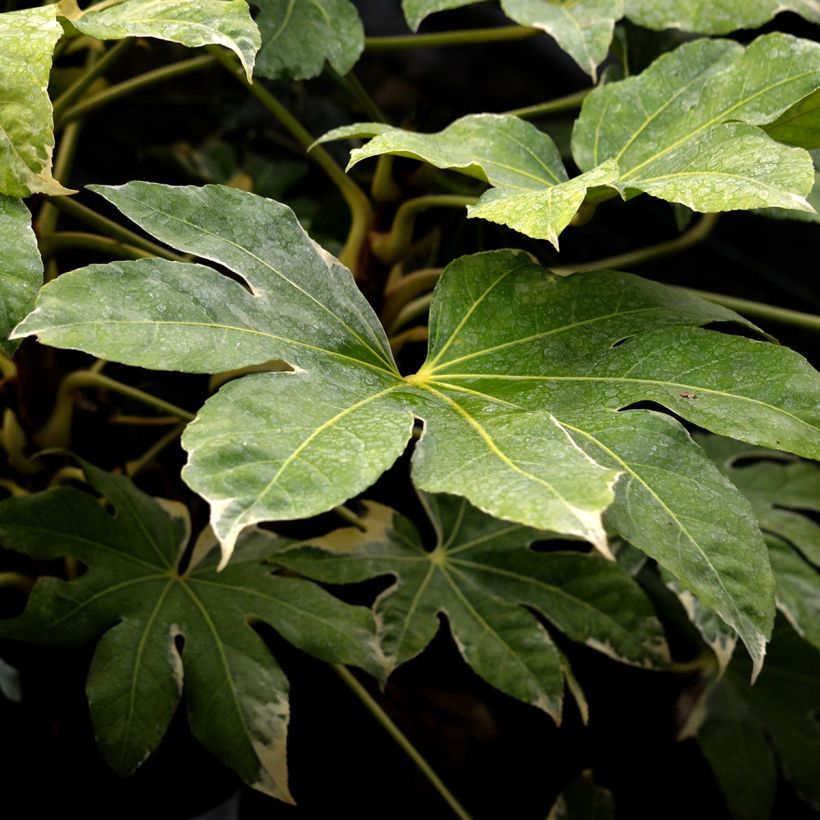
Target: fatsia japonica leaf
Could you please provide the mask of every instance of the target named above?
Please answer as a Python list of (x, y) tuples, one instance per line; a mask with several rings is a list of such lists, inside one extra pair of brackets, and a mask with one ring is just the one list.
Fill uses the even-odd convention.
[(270, 624), (293, 644), (326, 661), (352, 663), (379, 674), (382, 667), (376, 653), (371, 612), (342, 603), (308, 581), (276, 576), (260, 558), (278, 547), (278, 538), (262, 530), (248, 530), (230, 567), (220, 573), (209, 556), (183, 570), (179, 567), (191, 532), (187, 511), (179, 504), (157, 500), (142, 493), (130, 481), (85, 464), (83, 469), (91, 485), (113, 506), (113, 514), (89, 493), (64, 487), (21, 498), (11, 498), (0, 504), (0, 540), (4, 546), (43, 561), (70, 555), (89, 569), (77, 579), (68, 582), (51, 577), (40, 578), (21, 617), (0, 622), (1, 636), (57, 646), (77, 646), (100, 636), (89, 672), (87, 691), (95, 732), (103, 756), (116, 772), (129, 775), (159, 744), (184, 693), (191, 730), (198, 740), (253, 786), (283, 800), (291, 800), (287, 786), (286, 738), (289, 715), (287, 678), (249, 622), (256, 619)]
[(11, 356), (19, 343), (8, 340), (8, 335), (14, 327), (32, 308), (38, 290), (43, 281), (43, 268), (31, 222), (31, 216), (25, 204), (18, 198), (0, 195), (0, 351)]
[(615, 807), (612, 793), (607, 789), (596, 784), (590, 771), (586, 771), (565, 786), (549, 813), (547, 820), (615, 820)]
[(375, 606), (380, 642), (390, 670), (417, 656), (429, 643), (439, 629), (438, 614), (446, 614), (455, 642), (466, 661), (486, 680), (503, 691), (541, 709), (560, 721), (563, 684), (562, 659), (542, 625), (524, 606), (536, 611), (569, 636), (621, 661), (643, 666), (662, 666), (669, 658), (663, 632), (644, 593), (620, 566), (597, 555), (578, 552), (536, 553), (528, 545), (551, 535), (490, 517), (454, 496), (423, 496), (438, 539), (434, 550), (426, 550), (413, 523), (387, 508), (368, 502), (367, 530), (343, 529), (304, 545), (289, 546), (271, 559), (307, 576), (327, 583), (344, 584), (391, 574), (396, 582), (378, 597)]
[(498, 251), (461, 258), (446, 268), (433, 297), (428, 358), (416, 375), (399, 375), (380, 324), (345, 268), (311, 242), (287, 207), (220, 185), (190, 188), (132, 183), (98, 190), (153, 236), (193, 255), (214, 260), (240, 277), (248, 287), (204, 266), (150, 259), (90, 267), (63, 275), (41, 291), (35, 309), (14, 332), (15, 339), (35, 334), (48, 343), (140, 366), (195, 371), (226, 370), (283, 358), (294, 372), (257, 374), (232, 381), (207, 402), (182, 440), (190, 455), (184, 478), (211, 503), (213, 525), (227, 558), (242, 528), (260, 521), (313, 516), (364, 490), (397, 458), (408, 442), (414, 416), (425, 424), (413, 456), (413, 479), (421, 490), (462, 495), (490, 515), (588, 540), (608, 552), (602, 516), (605, 509), (615, 531), (660, 562), (685, 587), (736, 629), (759, 664), (773, 612), (773, 583), (764, 544), (748, 502), (704, 455), (675, 420), (662, 412), (628, 408), (638, 402), (652, 401), (703, 427), (752, 442), (820, 458), (820, 377), (803, 358), (779, 346), (697, 327), (715, 321), (743, 321), (731, 311), (628, 274), (600, 272), (561, 278), (548, 273), (520, 251)]
[[(598, 66), (607, 56), (615, 22), (623, 15), (623, 0), (501, 0), (501, 5), (506, 15), (519, 24), (540, 29), (552, 36), (561, 48), (568, 53), (585, 72), (595, 78)], [(435, 12), (469, 5), (477, 0), (404, 0), (403, 5), (404, 12), (410, 26), (415, 30), (425, 17)]]
[(612, 185), (626, 197), (640, 191), (701, 211), (776, 207), (812, 211), (805, 198), (814, 183), (814, 171), (809, 153), (774, 141), (761, 129), (820, 86), (820, 44), (778, 33), (761, 36), (746, 48), (727, 40), (699, 40), (683, 45), (660, 58), (638, 76), (598, 88), (587, 97), (573, 131), (572, 153), (581, 170), (589, 171), (610, 158), (617, 162), (621, 176)]
[(589, 188), (614, 182), (618, 176), (617, 165), (611, 160), (588, 173), (569, 180), (556, 145), (549, 136), (524, 120), (506, 115), (479, 114), (461, 117), (439, 133), (427, 134), (417, 133), (379, 123), (359, 123), (335, 129), (323, 136), (319, 142), (364, 137), (372, 138), (362, 147), (353, 149), (348, 169), (367, 158), (390, 154), (421, 160), (443, 169), (449, 169), (489, 182), (493, 187), (468, 209), (468, 215), (500, 223), (534, 237), (548, 240), (557, 246), (559, 235), (576, 214)]
[(815, 0), (711, 0), (707, 3), (700, 0), (625, 0), (626, 15), (633, 21), (644, 27), (654, 29), (678, 28), (687, 31), (708, 34), (725, 34), (741, 28), (758, 28), (782, 11), (792, 11), (815, 23), (820, 23), (820, 4)]
[(820, 148), (820, 89), (796, 103), (773, 122), (765, 126), (763, 130), (773, 138), (781, 142), (811, 150)]
[(98, 10), (92, 6), (82, 11), (75, 0), (60, 0), (60, 11), (79, 32), (103, 40), (131, 37), (151, 37), (179, 43), (191, 47), (217, 43), (237, 53), (249, 80), (252, 75), (255, 57), (260, 45), (260, 34), (245, 0), (140, 0), (119, 0), (101, 4)]
[(55, 4), (41, 7), (0, 14), (0, 86), (2, 93), (0, 100), (0, 195), (24, 197), (32, 193), (63, 194), (68, 192), (52, 177), (52, 156), (54, 144), (51, 103), (48, 94), (48, 85), (54, 47), (63, 32), (57, 18)]
[(763, 531), (790, 543), (815, 565), (820, 567), (820, 527), (812, 517), (812, 513), (820, 513), (820, 469), (816, 464), (798, 460), (784, 453), (755, 447), (730, 439), (714, 436), (699, 435), (697, 442), (749, 500)]
[(257, 20), (263, 40), (256, 67), (257, 75), (270, 78), (286, 77), (298, 80), (311, 78), (321, 74), (326, 61), (340, 74), (349, 73), (364, 49), (364, 30), (356, 8), (349, 0), (252, 0), (259, 9)]

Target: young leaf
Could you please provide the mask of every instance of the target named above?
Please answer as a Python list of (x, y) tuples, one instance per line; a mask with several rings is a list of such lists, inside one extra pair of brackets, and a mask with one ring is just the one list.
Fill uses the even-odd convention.
[(255, 57), (260, 45), (259, 30), (251, 17), (247, 2), (243, 0), (200, 0), (194, 3), (189, 0), (118, 0), (97, 10), (93, 7), (80, 11), (75, 0), (64, 0), (60, 5), (62, 13), (78, 31), (88, 36), (104, 40), (132, 37), (151, 37), (170, 41), (193, 47), (209, 44), (219, 44), (234, 51), (240, 60), (250, 81), (252, 75)]
[(560, 721), (562, 692), (561, 659), (543, 627), (523, 606), (536, 610), (570, 637), (622, 661), (643, 666), (662, 666), (669, 657), (662, 630), (645, 595), (629, 576), (615, 563), (592, 554), (569, 552), (535, 553), (527, 545), (550, 535), (494, 519), (453, 496), (424, 496), (437, 536), (437, 547), (427, 552), (414, 525), (388, 508), (368, 502), (368, 532), (344, 528), (304, 546), (286, 547), (271, 559), (314, 579), (330, 583), (347, 583), (392, 574), (397, 582), (378, 597), (375, 607), (381, 646), (391, 670), (422, 652), (438, 630), (438, 614), (445, 613), (459, 651), (479, 675), (502, 691), (540, 708)]
[(0, 504), (0, 538), (4, 546), (45, 561), (70, 555), (87, 566), (89, 571), (70, 582), (45, 577), (36, 584), (24, 614), (14, 620), (0, 621), (0, 633), (5, 637), (59, 646), (82, 644), (100, 635), (86, 686), (95, 732), (105, 760), (120, 774), (130, 774), (158, 747), (184, 690), (191, 730), (202, 743), (254, 787), (280, 799), (289, 800), (285, 747), (289, 710), (286, 677), (248, 621), (253, 618), (272, 624), (286, 639), (323, 660), (356, 664), (379, 675), (382, 666), (375, 654), (371, 615), (366, 609), (345, 605), (307, 581), (276, 576), (257, 556), (278, 547), (278, 538), (261, 531), (250, 531), (244, 542), (249, 551), (221, 573), (210, 558), (181, 572), (179, 565), (191, 530), (186, 508), (154, 499), (137, 490), (130, 481), (85, 464), (83, 468), (89, 483), (114, 506), (112, 515), (90, 494), (64, 487), (21, 498), (11, 498)]
[[(790, 543), (815, 565), (820, 567), (820, 526), (811, 518), (810, 513), (820, 513), (820, 468), (814, 464), (795, 460), (781, 452), (752, 447), (744, 443), (715, 436), (700, 435), (697, 439), (698, 443), (749, 500), (762, 529)], [(760, 460), (756, 463), (745, 465), (737, 463), (752, 458)]]
[(326, 60), (340, 74), (345, 75), (353, 68), (364, 48), (364, 30), (356, 8), (349, 0), (253, 0), (260, 10), (257, 20), (262, 36), (262, 46), (258, 56), (256, 71), (257, 75), (274, 79), (284, 77), (299, 80), (312, 78), (321, 74)]
[(70, 193), (53, 178), (51, 166), (54, 143), (51, 103), (47, 92), (54, 46), (63, 33), (56, 16), (56, 4), (0, 14), (0, 87), (3, 91), (0, 101), (0, 195), (24, 197), (32, 193), (61, 194)]
[(489, 182), (492, 186), (468, 212), (468, 216), (483, 218), (506, 225), (536, 238), (546, 239), (557, 246), (559, 235), (575, 215), (590, 187), (613, 183), (618, 177), (617, 165), (612, 161), (573, 179), (569, 180), (557, 148), (551, 138), (526, 121), (507, 115), (480, 114), (463, 116), (439, 133), (421, 134), (378, 123), (359, 123), (334, 129), (322, 137), (318, 142), (365, 137), (373, 137), (365, 145), (352, 151), (348, 169), (366, 158), (390, 154), (421, 160), (440, 168), (449, 169)]
[[(156, 238), (222, 265), (242, 277), (253, 292), (207, 268), (149, 259), (88, 268), (64, 275), (42, 290), (35, 309), (14, 332), (16, 338), (37, 333), (46, 342), (137, 365), (192, 370), (229, 369), (276, 359), (286, 359), (296, 372), (259, 374), (233, 382), (210, 400), (183, 439), (191, 455), (184, 475), (192, 488), (207, 498), (226, 561), (241, 528), (260, 521), (314, 515), (367, 488), (407, 444), (413, 414), (426, 424), (413, 457), (413, 479), (422, 490), (463, 495), (491, 515), (585, 539), (608, 551), (601, 515), (614, 501), (609, 517), (635, 545), (657, 558), (679, 581), (737, 630), (759, 664), (775, 603), (766, 550), (748, 504), (670, 417), (648, 410), (621, 411), (638, 402), (654, 401), (707, 429), (814, 457), (820, 456), (820, 378), (801, 357), (777, 346), (695, 327), (712, 321), (743, 321), (730, 311), (627, 274), (600, 272), (563, 278), (550, 275), (521, 252), (501, 251), (465, 257), (447, 267), (433, 296), (429, 357), (418, 373), (402, 378), (392, 361), (384, 334), (348, 271), (309, 241), (288, 208), (240, 191), (213, 186), (197, 189), (133, 183), (102, 192)], [(716, 510), (712, 525), (700, 520), (704, 509)]]
[(11, 357), (19, 342), (8, 341), (8, 335), (18, 322), (31, 310), (38, 290), (43, 281), (43, 268), (31, 222), (30, 212), (19, 198), (0, 195), (0, 351)]
[(702, 212), (761, 207), (777, 207), (812, 211), (805, 199), (814, 181), (814, 170), (808, 152), (776, 143), (758, 127), (774, 121), (789, 107), (814, 91), (820, 82), (820, 45), (776, 32), (757, 39), (745, 50), (733, 41), (701, 40), (685, 44), (657, 60), (641, 75), (598, 88), (587, 97), (573, 131), (573, 155), (581, 170), (589, 170), (614, 157), (621, 174), (613, 186), (625, 196), (642, 191)]
[(786, 144), (800, 147), (811, 150), (820, 148), (820, 90), (816, 90), (798, 102), (785, 112), (773, 122), (763, 128), (770, 137)]
[(678, 28), (687, 31), (709, 34), (726, 34), (740, 28), (758, 28), (770, 20), (781, 11), (792, 11), (815, 23), (820, 23), (820, 8), (815, 0), (712, 0), (706, 3), (695, 0), (625, 0), (627, 16), (639, 25), (653, 29)]

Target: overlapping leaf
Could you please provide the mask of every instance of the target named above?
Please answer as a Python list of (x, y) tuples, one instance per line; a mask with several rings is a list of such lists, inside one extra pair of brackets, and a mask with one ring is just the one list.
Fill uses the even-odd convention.
[[(513, 20), (522, 25), (541, 29), (553, 37), (561, 48), (568, 53), (583, 70), (594, 78), (599, 64), (607, 57), (615, 22), (623, 15), (623, 0), (501, 0), (502, 9)], [(415, 30), (425, 17), (435, 12), (469, 5), (477, 0), (403, 0), (403, 9), (409, 24)]]
[(257, 20), (262, 36), (262, 45), (258, 58), (256, 74), (270, 78), (287, 77), (298, 80), (314, 77), (321, 73), (326, 61), (340, 74), (348, 74), (364, 49), (364, 30), (356, 8), (349, 0), (253, 0), (260, 10)]
[(31, 309), (43, 278), (43, 268), (33, 230), (29, 211), (20, 199), (0, 195), (0, 351), (10, 356), (19, 343), (8, 340), (8, 335), (14, 327)]
[(420, 654), (439, 629), (438, 615), (445, 613), (460, 652), (477, 673), (502, 691), (540, 708), (560, 720), (562, 696), (562, 658), (539, 621), (522, 606), (534, 609), (567, 635), (617, 659), (642, 666), (661, 666), (669, 657), (662, 630), (644, 593), (618, 565), (594, 554), (578, 552), (537, 553), (527, 546), (550, 535), (495, 519), (453, 496), (424, 496), (438, 538), (434, 551), (425, 550), (415, 525), (387, 508), (368, 503), (368, 530), (345, 529), (275, 555), (273, 560), (312, 578), (331, 583), (342, 584), (392, 574), (397, 582), (378, 597), (375, 607), (381, 646), (391, 669)]
[(768, 125), (764, 126), (764, 130), (773, 138), (781, 142), (811, 150), (820, 148), (820, 90), (817, 90), (796, 103), (773, 122)]
[(688, 734), (695, 734), (716, 775), (732, 814), (738, 820), (765, 820), (774, 801), (777, 782), (773, 752), (777, 754), (784, 774), (794, 785), (802, 798), (820, 809), (820, 782), (817, 777), (817, 761), (820, 754), (820, 728), (816, 722), (817, 693), (820, 688), (820, 655), (816, 649), (803, 642), (786, 625), (779, 625), (774, 634), (764, 670), (754, 687), (748, 685), (748, 672), (741, 659), (737, 660), (723, 679), (711, 688), (702, 708), (697, 710), (697, 723), (688, 728)]
[(673, 202), (679, 202), (698, 212), (767, 207), (812, 210), (804, 198), (814, 183), (814, 170), (808, 152), (776, 143), (759, 127), (776, 120), (781, 114), (820, 86), (820, 44), (777, 33), (760, 37), (745, 49), (731, 41), (697, 40), (661, 57), (639, 76), (596, 89), (586, 100), (572, 135), (573, 156), (581, 169), (589, 171), (610, 158), (618, 163), (620, 176), (613, 186), (626, 196), (642, 191)]
[(15, 338), (36, 334), (46, 342), (141, 366), (197, 371), (230, 369), (276, 359), (286, 359), (295, 371), (252, 375), (232, 382), (208, 401), (183, 438), (190, 455), (184, 478), (211, 503), (213, 524), (227, 558), (241, 529), (258, 521), (312, 516), (365, 489), (394, 461), (409, 440), (413, 415), (425, 423), (413, 460), (413, 479), (422, 490), (462, 495), (493, 516), (586, 539), (607, 551), (602, 512), (620, 534), (659, 561), (679, 582), (736, 629), (759, 664), (773, 612), (773, 583), (763, 542), (749, 504), (669, 415), (644, 409), (624, 410), (637, 402), (653, 401), (715, 432), (820, 458), (820, 376), (799, 356), (778, 346), (696, 327), (715, 321), (741, 321), (735, 313), (624, 273), (602, 272), (563, 278), (552, 276), (519, 251), (499, 251), (461, 258), (446, 268), (433, 298), (429, 357), (418, 373), (403, 378), (396, 370), (383, 332), (348, 271), (309, 240), (288, 208), (243, 192), (211, 185), (200, 189), (133, 183), (100, 191), (149, 233), (185, 251), (219, 263), (242, 278), (250, 290), (207, 267), (152, 260), (92, 266), (63, 276), (42, 290), (35, 309), (14, 332)]
[(820, 4), (815, 0), (712, 0), (708, 3), (697, 0), (625, 0), (626, 14), (635, 22), (647, 28), (657, 29), (678, 28), (687, 31), (709, 34), (725, 34), (741, 28), (757, 28), (770, 20), (780, 11), (792, 11), (815, 23), (820, 23)]
[(86, 478), (115, 508), (112, 515), (90, 494), (64, 487), (0, 503), (0, 540), (4, 546), (45, 561), (69, 555), (88, 567), (88, 571), (71, 582), (45, 577), (37, 582), (23, 616), (0, 623), (2, 637), (61, 646), (81, 644), (102, 635), (92, 661), (87, 687), (92, 719), (100, 748), (108, 763), (120, 774), (132, 773), (159, 744), (184, 692), (190, 726), (196, 738), (253, 786), (281, 799), (289, 800), (285, 746), (289, 712), (287, 679), (248, 620), (264, 620), (302, 649), (324, 660), (356, 664), (379, 674), (371, 614), (366, 609), (345, 605), (307, 581), (277, 576), (259, 559), (278, 545), (275, 536), (258, 530), (248, 531), (230, 568), (220, 573), (209, 557), (181, 572), (179, 565), (191, 532), (186, 508), (154, 499), (137, 490), (129, 480), (85, 465)]
[(611, 183), (618, 178), (615, 162), (604, 163), (590, 173), (569, 180), (557, 148), (551, 138), (527, 122), (513, 116), (480, 114), (462, 117), (437, 134), (419, 134), (379, 123), (360, 123), (335, 129), (321, 138), (320, 142), (349, 138), (372, 137), (364, 146), (353, 150), (348, 168), (369, 157), (391, 154), (419, 159), (440, 168), (451, 169), (488, 182), (493, 186), (468, 211), (468, 215), (501, 223), (532, 236), (545, 239), (557, 245), (559, 235), (576, 213), (590, 187)]
[(48, 94), (48, 84), (54, 47), (63, 30), (57, 20), (55, 4), (42, 7), (0, 14), (0, 87), (3, 91), (0, 101), (0, 195), (23, 197), (33, 193), (61, 194), (67, 192), (52, 176), (52, 155), (54, 144), (51, 103)]
[(104, 3), (97, 11), (93, 6), (83, 11), (79, 9), (76, 0), (63, 0), (60, 4), (61, 13), (83, 34), (103, 40), (131, 37), (154, 37), (193, 47), (209, 44), (218, 44), (233, 50), (239, 58), (249, 79), (252, 75), (255, 57), (260, 45), (260, 32), (251, 17), (246, 0), (199, 0), (195, 3), (188, 0), (119, 0), (113, 3)]

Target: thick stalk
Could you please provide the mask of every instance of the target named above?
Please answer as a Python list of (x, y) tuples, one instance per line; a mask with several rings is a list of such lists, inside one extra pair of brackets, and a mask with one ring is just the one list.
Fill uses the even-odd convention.
[(546, 115), (579, 109), (585, 99), (594, 88), (588, 88), (565, 96), (541, 103), (503, 112), (507, 115), (527, 119), (531, 119)]
[(605, 269), (623, 269), (642, 264), (649, 261), (678, 253), (691, 247), (704, 240), (711, 233), (718, 221), (719, 214), (705, 214), (693, 228), (672, 240), (621, 254), (597, 260), (592, 262), (551, 268), (554, 273), (561, 275)]
[(125, 466), (126, 476), (133, 477), (157, 458), (166, 448), (174, 443), (179, 437), (184, 429), (185, 424), (177, 424), (175, 427), (167, 432), (144, 453), (136, 459), (127, 462)]
[(69, 197), (56, 197), (50, 200), (54, 206), (82, 222), (113, 238), (126, 244), (145, 251), (152, 256), (156, 256), (175, 261), (189, 261), (190, 257), (174, 253), (166, 248), (151, 241), (107, 218)]
[(61, 118), (55, 122), (55, 127), (60, 127), (71, 121), (84, 117), (101, 107), (130, 94), (156, 84), (184, 76), (210, 66), (214, 63), (214, 58), (209, 55), (205, 55), (176, 63), (153, 70), (118, 84), (112, 86), (65, 109)]
[(143, 258), (152, 258), (154, 254), (111, 238), (88, 233), (67, 231), (48, 234), (39, 243), (41, 254), (45, 257), (51, 256), (65, 249), (84, 249), (106, 254), (118, 258), (138, 259)]
[(681, 290), (736, 311), (741, 314), (751, 318), (761, 319), (775, 323), (798, 327), (820, 332), (820, 316), (801, 312), (744, 299), (717, 293), (688, 288), (681, 288)]
[(346, 201), (351, 213), (351, 225), (347, 240), (339, 258), (346, 265), (356, 273), (372, 222), (372, 208), (366, 195), (335, 161), (323, 147), (314, 145), (315, 139), (291, 112), (266, 88), (258, 82), (250, 84), (232, 56), (215, 47), (209, 47), (210, 54), (241, 84), (258, 99), (261, 103), (298, 142), (334, 183)]
[(360, 701), (388, 734), (413, 762), (460, 820), (472, 820), (470, 816), (425, 759), (384, 710), (352, 673), (345, 667), (341, 665), (333, 665), (332, 667)]
[(55, 121), (60, 120), (70, 106), (77, 101), (94, 82), (99, 77), (103, 75), (130, 47), (133, 41), (129, 37), (119, 42), (106, 52), (83, 72), (63, 93), (56, 98), (53, 104), (53, 113)]
[(522, 26), (505, 26), (499, 27), (451, 31), (425, 34), (367, 37), (365, 41), (365, 49), (371, 51), (392, 51), (409, 49), (439, 47), (515, 41), (530, 38), (540, 33), (539, 29)]
[(383, 325), (389, 326), (399, 312), (408, 302), (421, 294), (432, 290), (442, 273), (442, 268), (428, 268), (415, 271), (399, 279), (397, 283), (385, 291), (383, 304), (380, 315)]
[(388, 335), (392, 336), (403, 327), (418, 318), (428, 313), (431, 305), (433, 296), (432, 293), (427, 293), (407, 303), (399, 312), (387, 328)]
[(34, 579), (17, 572), (8, 571), (6, 572), (0, 572), (0, 588), (9, 587), (20, 589), (27, 592), (31, 590), (34, 585)]
[(454, 195), (427, 195), (408, 200), (398, 207), (390, 232), (373, 235), (372, 246), (374, 254), (378, 259), (386, 264), (393, 264), (403, 257), (411, 243), (416, 216), (420, 213), (432, 208), (452, 208), (465, 207), (477, 203), (477, 197)]
[(36, 443), (42, 447), (67, 447), (70, 441), (74, 407), (73, 394), (75, 390), (86, 387), (93, 387), (109, 390), (153, 407), (187, 422), (195, 418), (194, 414), (153, 395), (110, 378), (98, 372), (84, 370), (71, 373), (63, 380), (57, 393), (54, 409), (48, 421), (35, 437)]

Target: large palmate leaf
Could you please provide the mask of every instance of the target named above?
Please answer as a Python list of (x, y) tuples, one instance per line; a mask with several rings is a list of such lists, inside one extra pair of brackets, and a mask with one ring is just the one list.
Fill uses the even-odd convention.
[(764, 544), (749, 504), (668, 414), (626, 407), (652, 400), (707, 430), (820, 458), (820, 376), (799, 356), (778, 346), (696, 327), (715, 321), (743, 321), (730, 311), (625, 273), (599, 272), (563, 278), (551, 275), (519, 251), (497, 251), (459, 259), (445, 270), (433, 298), (429, 357), (417, 374), (400, 376), (376, 317), (341, 264), (313, 244), (286, 207), (241, 191), (215, 186), (188, 188), (132, 183), (98, 190), (152, 235), (185, 251), (217, 262), (240, 277), (248, 287), (204, 266), (149, 259), (89, 267), (60, 277), (42, 290), (35, 309), (13, 333), (15, 338), (36, 334), (49, 343), (140, 366), (201, 372), (228, 370), (280, 358), (290, 363), (294, 372), (257, 374), (233, 381), (207, 402), (185, 434), (187, 482), (212, 504), (212, 522), (227, 558), (241, 529), (258, 521), (313, 516), (364, 490), (397, 458), (409, 440), (414, 416), (425, 423), (413, 457), (413, 480), (422, 490), (462, 495), (490, 515), (586, 539), (607, 552), (602, 512), (621, 535), (649, 554), (734, 628), (760, 662), (773, 611), (773, 583)]
[(820, 4), (815, 0), (711, 0), (707, 3), (700, 0), (625, 0), (626, 14), (635, 22), (645, 27), (655, 29), (677, 28), (687, 31), (709, 34), (725, 34), (741, 28), (757, 28), (770, 20), (779, 12), (792, 11), (816, 23), (820, 23)]
[(820, 89), (796, 103), (773, 122), (765, 126), (764, 130), (773, 138), (784, 143), (805, 148), (810, 150), (820, 148)]
[(8, 335), (14, 327), (31, 309), (43, 278), (43, 268), (31, 222), (31, 215), (21, 199), (0, 195), (0, 351), (11, 356), (19, 343), (8, 340)]
[(479, 114), (462, 117), (439, 133), (421, 134), (379, 123), (359, 123), (335, 129), (322, 137), (320, 142), (349, 138), (372, 137), (365, 145), (352, 151), (348, 168), (369, 157), (390, 154), (422, 160), (440, 168), (450, 169), (488, 182), (494, 187), (468, 209), (468, 215), (498, 222), (535, 237), (546, 239), (557, 245), (559, 234), (572, 220), (590, 187), (607, 184), (617, 179), (617, 165), (612, 161), (589, 173), (569, 180), (558, 150), (551, 138), (531, 124), (516, 117), (501, 115)]
[(98, 11), (93, 7), (81, 11), (76, 0), (62, 0), (60, 6), (61, 12), (79, 32), (103, 40), (131, 37), (151, 37), (168, 40), (192, 47), (210, 44), (218, 44), (233, 50), (239, 58), (249, 79), (252, 75), (255, 57), (260, 45), (260, 32), (251, 17), (246, 0), (143, 0), (116, 0), (112, 3), (103, 3)]
[[(522, 25), (541, 29), (553, 37), (561, 48), (568, 53), (583, 70), (595, 78), (597, 67), (607, 56), (615, 22), (623, 15), (623, 0), (501, 0), (502, 9), (511, 19)], [(425, 17), (435, 12), (472, 4), (478, 0), (403, 0), (403, 9), (409, 25), (415, 30)]]
[(48, 94), (48, 84), (54, 46), (62, 34), (62, 28), (57, 20), (55, 4), (36, 8), (0, 14), (0, 127), (0, 195), (23, 197), (33, 193), (61, 194), (67, 192), (52, 176), (51, 166), (54, 143), (51, 103)]
[(387, 508), (369, 502), (366, 533), (355, 528), (336, 531), (323, 539), (312, 539), (308, 547), (297, 545), (273, 557), (276, 562), (322, 582), (344, 584), (386, 575), (393, 575), (397, 582), (377, 598), (375, 609), (381, 646), (391, 670), (417, 655), (429, 644), (439, 627), (438, 614), (445, 613), (460, 653), (479, 675), (502, 691), (540, 708), (560, 720), (562, 696), (562, 659), (542, 625), (522, 605), (537, 611), (566, 634), (620, 660), (643, 666), (661, 666), (669, 657), (662, 630), (644, 593), (619, 565), (596, 555), (577, 552), (536, 553), (527, 545), (550, 535), (495, 519), (453, 496), (424, 496), (438, 539), (434, 551), (425, 550), (415, 525)]
[(820, 652), (799, 639), (786, 625), (779, 625), (774, 634), (764, 670), (754, 687), (747, 684), (748, 673), (741, 658), (736, 660), (725, 677), (711, 688), (702, 707), (695, 712), (696, 722), (687, 729), (687, 734), (695, 734), (716, 775), (732, 814), (738, 820), (766, 820), (771, 815), (765, 810), (773, 804), (777, 782), (773, 753), (779, 758), (783, 774), (791, 781), (802, 798), (820, 809), (820, 781), (817, 777), (817, 764), (820, 754), (820, 728), (816, 720), (817, 694), (820, 689)]
[(640, 191), (702, 211), (774, 207), (811, 210), (804, 198), (814, 183), (814, 170), (808, 152), (775, 142), (758, 127), (770, 123), (820, 86), (820, 44), (777, 33), (760, 37), (745, 49), (731, 41), (697, 39), (660, 58), (640, 75), (598, 88), (586, 99), (572, 135), (573, 156), (581, 169), (589, 170), (612, 158), (619, 164), (620, 176), (612, 185), (625, 196)]
[(277, 546), (278, 538), (259, 530), (250, 530), (240, 545), (235, 562), (222, 573), (208, 557), (182, 571), (179, 565), (191, 532), (186, 508), (144, 495), (128, 480), (84, 464), (86, 478), (114, 507), (113, 515), (91, 495), (72, 488), (59, 488), (22, 498), (11, 498), (0, 504), (0, 540), (3, 546), (45, 561), (69, 555), (89, 567), (87, 572), (71, 582), (46, 577), (37, 582), (25, 612), (15, 620), (0, 621), (0, 636), (59, 646), (82, 644), (101, 635), (92, 663), (87, 686), (91, 715), (100, 748), (108, 763), (120, 774), (132, 773), (159, 745), (184, 691), (190, 725), (195, 737), (252, 785), (280, 799), (289, 800), (285, 746), (289, 715), (287, 679), (248, 621), (264, 620), (299, 647), (323, 660), (354, 663), (378, 674), (382, 666), (375, 656), (372, 617), (366, 609), (345, 605), (307, 581), (275, 576), (261, 558)]
[(262, 45), (258, 58), (256, 74), (270, 78), (287, 77), (294, 79), (306, 79), (320, 75), (326, 61), (340, 74), (348, 74), (364, 49), (364, 30), (356, 8), (349, 0), (253, 0), (260, 10), (257, 20), (262, 36)]

